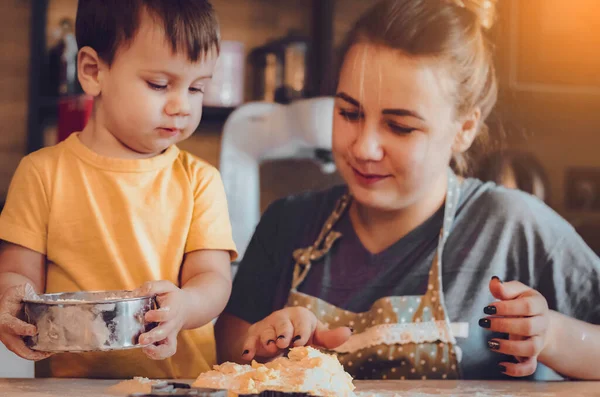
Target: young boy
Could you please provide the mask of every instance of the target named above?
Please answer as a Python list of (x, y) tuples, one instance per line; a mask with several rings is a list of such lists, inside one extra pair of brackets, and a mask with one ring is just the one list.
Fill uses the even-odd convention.
[[(177, 148), (175, 144), (191, 136), (201, 119), (203, 91), (212, 76), (219, 49), (219, 27), (212, 7), (207, 0), (79, 0), (76, 29), (78, 45), (78, 78), (85, 92), (95, 97), (94, 112), (86, 128), (58, 145), (25, 156), (15, 173), (0, 222), (0, 341), (19, 356), (33, 360), (47, 359), (38, 363), (36, 376), (115, 378), (142, 376), (154, 378), (193, 378), (216, 362), (211, 321), (225, 308), (231, 289), (230, 261), (237, 255), (232, 238), (224, 189), (218, 171), (208, 164)], [(161, 310), (148, 313), (145, 320), (162, 324), (139, 338), (145, 348), (121, 352), (49, 355), (29, 350), (23, 342), (22, 336), (35, 334), (36, 328), (16, 319), (27, 283), (38, 292), (51, 293), (82, 290), (115, 290), (140, 288), (139, 293), (157, 294)]]

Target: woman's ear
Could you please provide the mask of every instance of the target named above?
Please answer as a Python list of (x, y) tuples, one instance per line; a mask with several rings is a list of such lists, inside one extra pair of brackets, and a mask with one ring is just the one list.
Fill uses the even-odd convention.
[(481, 117), (481, 110), (478, 108), (476, 108), (462, 120), (461, 127), (458, 133), (455, 137), (452, 149), (456, 153), (463, 153), (467, 151), (471, 146), (477, 135), (479, 125)]
[(87, 46), (80, 49), (78, 53), (77, 65), (78, 69), (78, 78), (83, 90), (87, 94), (95, 97), (99, 96), (102, 91), (102, 76), (107, 66), (102, 61), (95, 50)]

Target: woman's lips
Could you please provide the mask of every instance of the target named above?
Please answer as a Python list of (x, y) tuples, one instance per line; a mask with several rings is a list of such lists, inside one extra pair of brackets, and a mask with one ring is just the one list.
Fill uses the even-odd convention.
[(385, 179), (389, 178), (392, 175), (387, 175), (373, 174), (363, 173), (357, 170), (356, 168), (352, 167), (353, 172), (355, 177), (360, 184), (367, 185), (372, 185)]

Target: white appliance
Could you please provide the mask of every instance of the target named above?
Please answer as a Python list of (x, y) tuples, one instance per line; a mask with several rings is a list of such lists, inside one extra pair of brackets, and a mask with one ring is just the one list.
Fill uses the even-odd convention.
[(334, 99), (329, 96), (299, 100), (286, 105), (263, 102), (248, 103), (235, 110), (229, 117), (224, 126), (219, 167), (227, 197), (234, 241), (242, 258), (260, 217), (260, 177), (259, 173), (260, 163), (267, 160), (292, 158), (313, 159), (321, 164), (323, 173), (330, 173), (336, 171), (333, 162), (319, 160), (315, 150), (321, 149), (331, 151), (333, 111)]

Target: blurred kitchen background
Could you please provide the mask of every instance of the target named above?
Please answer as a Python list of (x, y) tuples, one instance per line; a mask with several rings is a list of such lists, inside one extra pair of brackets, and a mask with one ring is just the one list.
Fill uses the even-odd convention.
[[(489, 36), (497, 46), (496, 62), (500, 83), (500, 101), (490, 121), (492, 136), (505, 138), (505, 146), (493, 146), (531, 155), (539, 161), (548, 183), (545, 200), (574, 225), (590, 245), (600, 254), (600, 23), (600, 0), (500, 0), (498, 21)], [(234, 110), (250, 102), (292, 103), (309, 98), (331, 95), (337, 51), (345, 34), (357, 17), (375, 2), (368, 0), (213, 0), (221, 25), (223, 42), (220, 73), (207, 96), (203, 119), (195, 135), (179, 146), (219, 167), (230, 166), (234, 171), (237, 160), (234, 151), (222, 159), (222, 140), (225, 123)], [(28, 153), (63, 139), (71, 132), (82, 128), (92, 103), (81, 95), (76, 79), (75, 59), (77, 50), (73, 29), (77, 0), (1, 0), (0, 5), (0, 119), (3, 128), (0, 140), (0, 208), (5, 199), (10, 180), (21, 158)], [(319, 189), (341, 181), (331, 166), (327, 145), (309, 145), (301, 150), (284, 150), (272, 156), (266, 151), (259, 160), (259, 203), (261, 212), (275, 198), (308, 189)], [(261, 113), (263, 108), (253, 108), (229, 125), (241, 139), (252, 141), (253, 135), (261, 136), (251, 112)], [(490, 159), (483, 155), (482, 164)], [(0, 367), (0, 376), (7, 376)]]

